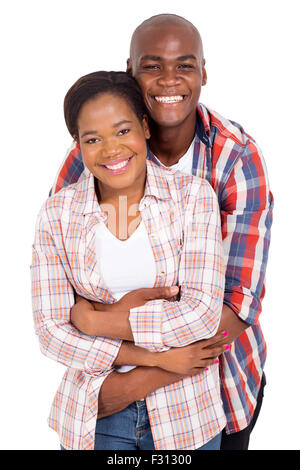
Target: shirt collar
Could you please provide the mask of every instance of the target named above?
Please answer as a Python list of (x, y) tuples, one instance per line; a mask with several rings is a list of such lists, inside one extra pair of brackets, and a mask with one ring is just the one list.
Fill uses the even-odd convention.
[[(99, 205), (96, 194), (95, 189), (94, 177), (92, 173), (87, 172), (87, 176), (81, 181), (73, 186), (72, 189), (74, 192), (72, 203), (72, 211), (78, 214), (85, 215), (93, 213), (99, 213), (100, 216), (105, 216)], [(66, 190), (71, 189), (70, 187)]]
[(200, 102), (197, 107), (196, 131), (196, 135), (206, 146), (211, 147), (210, 136), (211, 132), (209, 115), (207, 110)]
[[(87, 176), (81, 182), (74, 185), (72, 189), (74, 192), (72, 203), (72, 211), (78, 214), (85, 215), (94, 213), (98, 213), (99, 217), (104, 220), (106, 216), (99, 205), (96, 195), (94, 177), (92, 173), (88, 172)], [(173, 171), (160, 167), (151, 161), (147, 160), (146, 162), (147, 166), (147, 173), (144, 196), (142, 199), (143, 201), (152, 197), (163, 200), (172, 198), (170, 187)], [(67, 191), (72, 188), (68, 187)]]

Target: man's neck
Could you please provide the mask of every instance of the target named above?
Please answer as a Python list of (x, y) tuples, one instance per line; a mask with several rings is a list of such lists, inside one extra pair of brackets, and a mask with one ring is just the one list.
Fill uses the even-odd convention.
[(177, 163), (182, 156), (186, 153), (194, 138), (196, 126), (196, 113), (195, 115), (195, 119), (187, 123), (177, 127), (159, 127), (153, 122), (151, 126), (151, 137), (149, 141), (149, 145), (152, 152), (165, 166), (171, 166)]

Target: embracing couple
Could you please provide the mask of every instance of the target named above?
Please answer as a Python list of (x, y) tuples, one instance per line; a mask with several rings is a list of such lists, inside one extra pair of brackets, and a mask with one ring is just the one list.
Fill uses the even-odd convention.
[(49, 418), (49, 426), (58, 432), (62, 450), (191, 449), (197, 450), (247, 449), (250, 435), (260, 410), (265, 382), (263, 371), (266, 355), (266, 346), (259, 323), (272, 220), (273, 198), (269, 188), (265, 164), (259, 147), (240, 125), (221, 116), (198, 102), (201, 90), (207, 79), (201, 38), (196, 28), (181, 16), (164, 14), (147, 19), (133, 32), (126, 72), (95, 72), (80, 78), (65, 95), (64, 108), (66, 124), (74, 142), (59, 172), (49, 197), (38, 215), (32, 262), (32, 293), (35, 327), (43, 354), (65, 365), (67, 369), (53, 402)]

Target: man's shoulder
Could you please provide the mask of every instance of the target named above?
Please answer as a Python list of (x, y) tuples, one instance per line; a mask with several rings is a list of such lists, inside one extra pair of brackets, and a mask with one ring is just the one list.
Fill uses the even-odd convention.
[(213, 109), (199, 102), (198, 111), (200, 116), (204, 122), (204, 127), (208, 128), (212, 138), (212, 145), (219, 144), (223, 141), (224, 145), (227, 140), (231, 141), (241, 148), (243, 148), (250, 142), (254, 144), (256, 143), (252, 136), (247, 132), (245, 130), (242, 125), (234, 120), (225, 117)]

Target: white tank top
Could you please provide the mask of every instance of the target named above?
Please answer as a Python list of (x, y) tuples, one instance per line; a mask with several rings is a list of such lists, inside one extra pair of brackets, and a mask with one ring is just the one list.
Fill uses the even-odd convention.
[[(156, 275), (156, 264), (146, 228), (142, 220), (138, 227), (128, 239), (123, 241), (114, 236), (106, 226), (104, 222), (99, 223), (96, 230), (96, 253), (99, 270), (102, 278), (106, 286), (117, 300), (121, 299), (128, 292), (141, 288), (150, 288), (154, 286)], [(117, 372), (126, 372), (136, 366), (121, 366)]]

